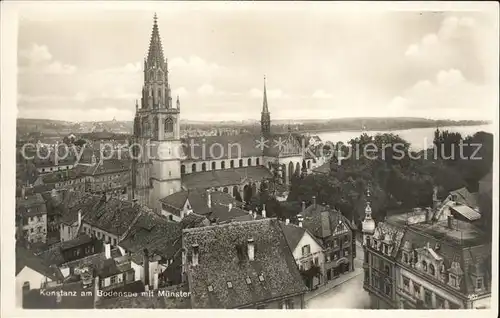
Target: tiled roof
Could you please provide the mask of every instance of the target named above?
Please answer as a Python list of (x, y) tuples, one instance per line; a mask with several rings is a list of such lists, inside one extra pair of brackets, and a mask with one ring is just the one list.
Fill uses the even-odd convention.
[(451, 195), (455, 195), (455, 199), (454, 201), (470, 207), (474, 208), (478, 206), (477, 201), (477, 194), (475, 193), (470, 193), (467, 188), (464, 187), (450, 192)]
[(68, 225), (71, 225), (78, 221), (78, 212), (81, 211), (82, 219), (86, 215), (90, 213), (100, 205), (102, 200), (102, 195), (90, 194), (86, 193), (80, 196), (76, 193), (70, 197), (75, 199), (69, 202), (68, 203), (61, 217), (61, 222)]
[[(412, 225), (404, 227), (404, 234), (401, 241), (411, 249), (417, 249), (421, 248), (432, 249), (436, 256), (442, 258), (446, 270), (450, 270), (452, 262), (458, 263), (464, 275), (460, 285), (460, 291), (465, 294), (475, 293), (475, 285), (470, 274), (479, 270), (485, 273), (485, 283), (487, 283), (487, 289), (491, 288), (488, 282), (491, 278), (491, 243), (484, 239), (482, 245), (479, 240), (459, 243), (460, 242), (446, 239), (446, 232), (453, 231), (442, 224), (435, 225), (429, 224), (425, 224), (420, 226)], [(432, 230), (424, 228), (435, 228), (437, 225), (441, 230), (436, 229)], [(395, 259), (399, 260), (401, 254), (397, 254)], [(461, 227), (466, 227), (465, 222), (461, 222)], [(403, 229), (402, 225), (398, 224), (396, 225)], [(402, 243), (399, 247), (403, 246)]]
[(105, 159), (107, 160), (98, 161), (96, 165), (87, 167), (84, 172), (85, 175), (91, 175), (93, 176), (103, 174), (114, 173), (126, 171), (130, 170), (130, 160), (109, 159)]
[(306, 231), (305, 228), (301, 227), (291, 224), (286, 224), (280, 221), (280, 225), (282, 229), (288, 244), (291, 250), (293, 251), (296, 247), (304, 235)]
[(50, 173), (46, 175), (42, 176), (43, 183), (48, 184), (61, 182), (82, 178), (83, 176), (84, 167), (80, 166), (76, 166), (71, 169), (58, 171)]
[(317, 167), (312, 170), (315, 173), (319, 173), (328, 174), (330, 171), (330, 163), (328, 162), (322, 165)]
[[(236, 185), (240, 184), (246, 180), (259, 181), (268, 178), (272, 176), (268, 169), (262, 166), (251, 166), (249, 167), (233, 168), (222, 170), (216, 170), (186, 174), (182, 176), (182, 182), (185, 187), (189, 189), (205, 189), (209, 188)], [(232, 188), (228, 190), (232, 192)]]
[[(161, 199), (162, 202), (167, 204), (179, 210), (183, 208), (187, 200), (188, 200), (192, 210), (196, 213), (201, 215), (205, 215), (210, 213), (208, 206), (208, 194), (206, 190), (200, 189), (194, 189), (192, 190), (186, 190), (178, 192)], [(242, 203), (234, 199), (230, 194), (218, 191), (211, 191), (211, 201), (213, 206), (217, 204), (229, 205), (230, 203), (237, 207), (241, 207)]]
[(452, 211), (454, 211), (463, 217), (470, 221), (473, 221), (478, 220), (481, 218), (481, 214), (473, 209), (466, 205), (455, 205), (450, 207)]
[(315, 206), (311, 205), (301, 212), (304, 219), (303, 226), (309, 231), (316, 237), (320, 238), (324, 238), (331, 235), (339, 223), (341, 222), (347, 225), (350, 229), (354, 229), (352, 223), (340, 212), (334, 209), (322, 205), (316, 204)]
[(44, 200), (41, 194), (37, 193), (37, 194), (30, 195), (23, 198), (16, 198), (16, 215), (23, 216), (31, 216), (43, 214), (47, 213), (46, 205)]
[[(240, 135), (230, 136), (213, 136), (195, 137), (183, 138), (182, 141), (184, 155), (190, 160), (198, 160), (225, 159), (231, 158), (236, 159), (244, 157), (257, 157), (262, 156), (263, 152), (257, 145), (257, 140), (260, 140), (260, 136), (245, 134)], [(205, 153), (202, 153), (203, 149), (205, 149)], [(211, 151), (206, 151), (207, 149), (211, 149)]]
[(22, 247), (16, 246), (16, 276), (21, 272), (23, 268), (27, 267), (49, 278), (54, 281), (64, 279), (60, 271), (57, 267), (51, 267), (49, 263), (45, 262), (42, 258), (35, 255), (30, 251)]
[(170, 221), (164, 217), (150, 212), (141, 215), (131, 228), (127, 235), (119, 244), (123, 248), (131, 253), (140, 255), (136, 260), (142, 264), (142, 257), (144, 249), (148, 249), (149, 255), (158, 255), (167, 260), (173, 257), (174, 253), (181, 248), (181, 241), (182, 229), (180, 224), (176, 222)]
[(98, 207), (87, 212), (83, 217), (83, 222), (112, 234), (120, 236), (126, 232), (136, 219), (142, 210), (141, 206), (128, 201), (122, 201), (116, 198), (110, 198), (109, 200), (98, 205)]
[[(192, 244), (199, 244), (199, 264), (195, 266), (190, 265), (187, 272), (188, 281), (191, 294), (191, 303), (193, 308), (237, 308), (251, 305), (255, 303), (275, 298), (301, 294), (307, 291), (284, 235), (276, 219), (264, 219), (246, 222), (232, 222), (227, 224), (183, 230), (183, 245), (187, 250), (188, 259), (192, 254)], [(254, 239), (255, 249), (254, 260), (249, 262), (247, 254), (247, 241), (250, 237)], [(248, 277), (251, 283), (246, 283)], [(229, 288), (228, 282), (232, 283)]]
[[(94, 239), (85, 234), (81, 234), (72, 240), (60, 242), (52, 245), (47, 249), (36, 254), (41, 258), (48, 264), (53, 264), (58, 266), (64, 264), (68, 261), (63, 255), (63, 250), (69, 249), (81, 245), (86, 244), (96, 239)], [(96, 252), (100, 250), (97, 248)]]
[(181, 221), (179, 223), (182, 229), (192, 228), (197, 227), (206, 226), (210, 225), (210, 223), (206, 217), (195, 213), (193, 212), (183, 217)]

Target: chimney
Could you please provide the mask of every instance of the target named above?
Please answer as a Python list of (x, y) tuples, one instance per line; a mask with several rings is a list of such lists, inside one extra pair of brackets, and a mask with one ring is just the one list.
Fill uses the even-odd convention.
[(265, 204), (263, 204), (263, 208), (261, 214), (263, 218), (266, 218), (266, 213)]
[(22, 292), (23, 308), (25, 307), (24, 302), (25, 304), (25, 299), (30, 291), (30, 285), (29, 281), (25, 281), (22, 287)]
[(143, 260), (144, 278), (144, 282), (145, 286), (149, 286), (149, 253), (147, 248), (146, 247), (143, 251)]
[(211, 192), (210, 189), (207, 189), (207, 205), (210, 210), (212, 206), (211, 196)]
[(104, 243), (105, 258), (108, 259), (112, 258), (111, 257), (111, 244), (109, 243)]
[(298, 222), (298, 226), (301, 227), (303, 226), (303, 216), (300, 214), (298, 214), (297, 217)]
[(313, 203), (312, 203), (314, 208), (316, 208), (316, 196), (313, 196), (312, 199)]
[(158, 289), (159, 279), (158, 275), (159, 276), (158, 272), (157, 274), (156, 272), (153, 277), (153, 289), (156, 290)]
[(306, 207), (305, 201), (302, 201), (302, 211), (304, 214)]
[(192, 247), (193, 250), (192, 255), (192, 264), (193, 266), (197, 266), (198, 265), (199, 255), (199, 245), (197, 244), (193, 244)]
[(82, 219), (81, 211), (78, 211), (78, 227), (82, 226), (81, 225)]
[(253, 238), (249, 238), (247, 241), (248, 253), (248, 259), (251, 261), (255, 260), (254, 259), (254, 255), (255, 249), (254, 240)]
[(432, 212), (432, 208), (428, 207), (425, 212), (426, 213), (425, 216), (425, 221), (426, 223), (430, 223), (431, 222)]
[(449, 215), (447, 219), (447, 224), (449, 229), (451, 229), (454, 227), (452, 226), (453, 216), (451, 215)]
[(285, 223), (287, 226), (290, 222), (290, 219), (286, 218)]

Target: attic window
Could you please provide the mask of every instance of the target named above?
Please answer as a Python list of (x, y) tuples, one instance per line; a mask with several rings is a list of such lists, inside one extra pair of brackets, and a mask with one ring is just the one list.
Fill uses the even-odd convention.
[(232, 282), (228, 281), (227, 284), (228, 288), (232, 289), (230, 288), (234, 287), (232, 286)]
[(212, 285), (209, 285), (208, 287), (208, 291), (210, 292), (214, 292), (212, 291), (214, 290)]
[(251, 280), (248, 276), (246, 279), (246, 283), (249, 284), (251, 284)]
[(258, 276), (259, 280), (260, 281), (262, 281), (260, 282), (264, 281), (264, 277), (262, 273)]

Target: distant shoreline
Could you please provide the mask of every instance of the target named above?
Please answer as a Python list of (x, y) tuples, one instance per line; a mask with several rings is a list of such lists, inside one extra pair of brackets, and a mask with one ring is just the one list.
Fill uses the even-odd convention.
[(367, 132), (382, 131), (387, 132), (398, 131), (402, 131), (415, 129), (419, 129), (438, 128), (440, 129), (452, 127), (463, 127), (484, 126), (493, 124), (491, 123), (476, 123), (474, 124), (465, 124), (449, 125), (445, 125), (437, 127), (433, 126), (420, 127), (398, 128), (368, 128), (364, 130), (360, 129), (348, 129), (350, 128), (342, 129), (330, 129), (332, 128), (325, 129), (321, 129), (307, 130), (295, 131), (298, 133), (325, 133), (332, 132), (330, 133), (349, 132), (361, 132), (359, 133)]

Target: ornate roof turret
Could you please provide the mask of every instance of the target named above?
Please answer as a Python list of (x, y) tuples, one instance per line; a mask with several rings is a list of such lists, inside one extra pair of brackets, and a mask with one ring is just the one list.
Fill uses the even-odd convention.
[(365, 211), (365, 217), (362, 223), (362, 229), (363, 233), (369, 234), (373, 234), (375, 229), (375, 221), (373, 220), (371, 215), (372, 211), (370, 204), (370, 193), (368, 189), (367, 194), (366, 204)]

